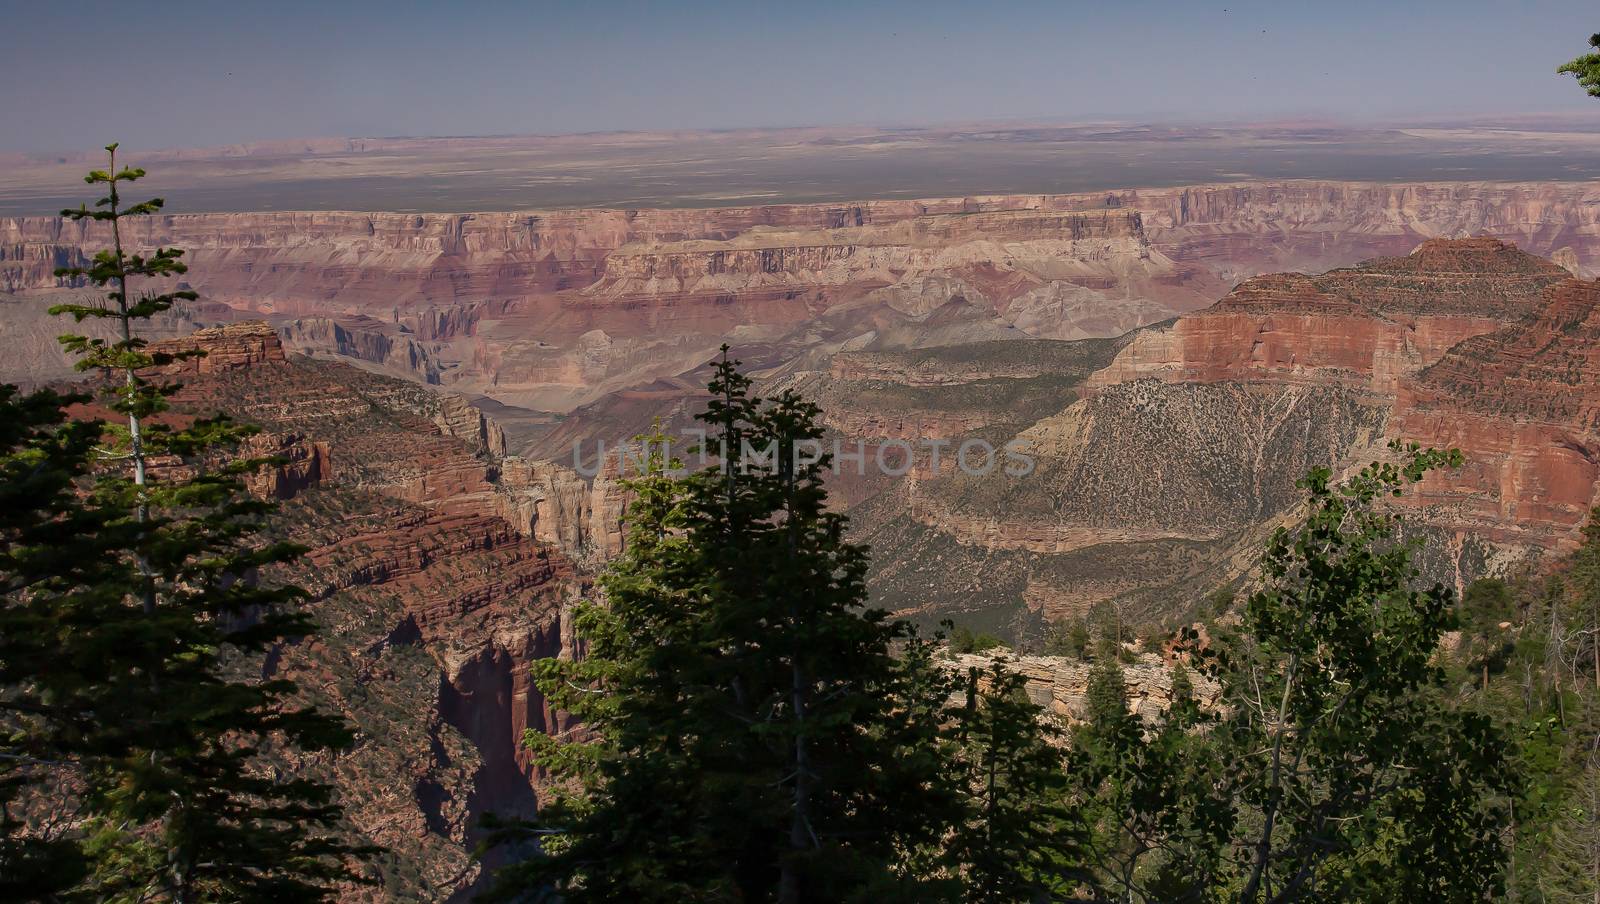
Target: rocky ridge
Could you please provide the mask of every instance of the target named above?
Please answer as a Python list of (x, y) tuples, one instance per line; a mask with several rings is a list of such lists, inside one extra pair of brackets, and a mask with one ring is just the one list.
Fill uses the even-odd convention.
[(296, 678), (312, 699), (342, 713), (358, 728), (358, 745), (331, 762), (304, 763), (340, 784), (352, 834), (389, 847), (393, 854), (375, 866), (376, 890), (351, 890), (349, 900), (442, 899), (469, 894), (482, 870), (469, 854), (483, 812), (526, 815), (535, 809), (543, 775), (519, 745), (524, 730), (563, 732), (574, 728), (530, 686), (529, 666), (534, 659), (575, 654), (567, 610), (589, 581), (560, 543), (580, 553), (589, 542), (579, 519), (589, 499), (606, 496), (547, 468), (537, 474), (505, 467), (503, 433), (465, 401), (342, 365), (288, 356), (272, 328), (260, 322), (234, 324), (152, 344), (153, 352), (204, 352), (163, 367), (161, 376), (182, 382), (173, 402), (180, 416), (221, 410), (261, 427), (250, 451), (276, 454), (284, 461), (256, 477), (254, 489), (282, 501), (273, 528), (309, 551), (269, 576), (306, 587), (321, 633), (310, 643), (285, 646), (269, 659), (269, 670)]
[[(1039, 465), (1026, 479), (956, 475), (906, 482), (855, 510), (859, 531), (874, 545), (874, 589), (909, 611), (950, 612), (1011, 628), (1076, 614), (1105, 599), (1126, 607), (1138, 618), (1178, 611), (1208, 589), (1236, 581), (1271, 528), (1291, 517), (1300, 495), (1294, 481), (1314, 465), (1348, 469), (1387, 455), (1390, 439), (1464, 450), (1465, 468), (1432, 476), (1407, 500), (1413, 525), (1432, 536), (1429, 572), (1456, 582), (1571, 546), (1594, 503), (1600, 446), (1589, 392), (1596, 337), (1589, 336), (1597, 285), (1496, 239), (1426, 241), (1414, 253), (1314, 275), (1282, 274), (1247, 280), (1211, 308), (1133, 333), (1104, 367), (1079, 377), (1072, 394), (1032, 422), (993, 438), (1025, 441)], [(888, 368), (863, 369), (841, 356), (852, 373), (886, 376)], [(900, 379), (913, 385), (927, 378), (909, 368)]]
[[(982, 653), (955, 654), (940, 663), (942, 667), (964, 673), (976, 669), (981, 674), (997, 661), (1009, 670), (1022, 674), (1026, 679), (1025, 690), (1031, 701), (1061, 723), (1071, 725), (1083, 723), (1089, 717), (1087, 694), (1093, 664), (1088, 661), (1058, 656), (1020, 654), (1002, 648)], [(1130, 713), (1147, 723), (1153, 722), (1174, 703), (1172, 683), (1177, 659), (1151, 652), (1133, 655), (1133, 661), (1122, 665)], [(1216, 708), (1221, 695), (1221, 685), (1198, 670), (1190, 669), (1189, 674), (1195, 701), (1204, 709)]]
[[(1404, 255), (1427, 238), (1490, 235), (1564, 262), (1583, 275), (1600, 262), (1600, 203), (1587, 184), (1277, 182), (1150, 190), (710, 209), (559, 211), (465, 214), (256, 213), (153, 217), (133, 228), (130, 244), (188, 248), (191, 284), (230, 318), (267, 317), (296, 351), (351, 358), (391, 373), (524, 407), (565, 412), (619, 390), (682, 374), (707, 358), (723, 340), (770, 343), (787, 359), (852, 343), (885, 348), (952, 344), (983, 339), (1110, 337), (1208, 304), (1241, 278), (1279, 270), (1316, 271), (1366, 257)], [(81, 260), (102, 238), (91, 224), (38, 217), (0, 219), (0, 291), (61, 291), (54, 268)]]

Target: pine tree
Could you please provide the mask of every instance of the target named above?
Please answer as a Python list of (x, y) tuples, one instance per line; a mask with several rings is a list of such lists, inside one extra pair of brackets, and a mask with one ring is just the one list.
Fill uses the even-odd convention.
[(844, 517), (827, 509), (816, 407), (788, 393), (766, 402), (749, 395), (749, 381), (724, 354), (710, 387), (713, 397), (705, 414), (718, 467), (678, 480), (666, 475), (671, 463), (656, 448), (651, 472), (635, 483), (628, 546), (600, 581), (605, 604), (584, 607), (577, 623), (587, 653), (580, 663), (540, 662), (538, 685), (585, 723), (598, 739), (578, 751), (535, 736), (528, 738), (543, 763), (574, 783), (575, 794), (531, 825), (509, 827), (501, 840), (542, 838), (544, 853), (502, 873), (498, 894), (508, 899), (535, 897), (549, 883), (569, 901), (834, 900), (907, 894), (919, 884), (907, 865), (952, 823), (957, 801), (942, 771), (940, 708), (927, 699), (927, 656), (899, 657), (895, 650), (911, 641), (909, 627), (865, 606), (866, 550), (843, 539)]
[(1458, 611), (1458, 620), (1462, 636), (1462, 651), (1468, 656), (1470, 669), (1479, 675), (1480, 686), (1487, 687), (1491, 673), (1504, 669), (1514, 648), (1513, 639), (1503, 625), (1513, 616), (1511, 590), (1503, 580), (1487, 578), (1475, 581), (1467, 587), (1462, 597)]
[(1087, 659), (1093, 641), (1086, 623), (1081, 617), (1072, 621), (1068, 629), (1066, 641), (1067, 653), (1080, 661)]
[(1589, 38), (1589, 43), (1597, 52), (1582, 55), (1564, 64), (1557, 69), (1558, 74), (1572, 74), (1591, 97), (1600, 97), (1600, 33)]
[(1085, 694), (1086, 722), (1092, 732), (1108, 736), (1121, 731), (1130, 720), (1126, 683), (1123, 670), (1113, 644), (1102, 644), (1102, 650), (1090, 670)]
[(88, 396), (61, 396), (46, 390), (22, 397), (14, 386), (0, 386), (0, 591), (4, 594), (0, 612), (0, 899), (22, 901), (55, 899), (82, 881), (88, 868), (80, 839), (70, 831), (77, 811), (54, 812), (46, 802), (57, 793), (64, 745), (44, 724), (23, 690), (25, 661), (41, 648), (38, 621), (21, 601), (57, 586), (103, 585), (119, 577), (104, 540), (108, 520), (104, 512), (78, 502), (76, 486), (89, 473), (99, 424), (67, 420), (64, 406), (88, 401)]
[[(241, 666), (276, 644), (310, 633), (298, 588), (268, 586), (256, 579), (261, 569), (300, 554), (294, 545), (261, 543), (255, 537), (270, 506), (247, 495), (239, 478), (268, 462), (229, 459), (227, 450), (252, 431), (222, 417), (197, 419), (184, 428), (152, 422), (176, 386), (151, 382), (142, 371), (172, 358), (148, 352), (133, 326), (193, 292), (131, 294), (130, 279), (169, 277), (185, 272), (178, 249), (159, 249), (148, 257), (124, 252), (120, 220), (160, 210), (159, 199), (122, 207), (117, 184), (139, 179), (143, 170), (117, 167), (113, 144), (109, 169), (91, 172), (86, 181), (109, 187), (95, 208), (62, 213), (107, 224), (113, 244), (86, 268), (66, 268), (58, 274), (108, 288), (108, 306), (64, 304), (53, 312), (115, 321), (114, 339), (65, 336), (62, 344), (80, 355), (79, 369), (105, 373), (107, 406), (126, 419), (85, 457), (62, 462), (40, 509), (13, 528), (8, 556), (0, 560), (6, 591), (0, 652), (0, 705), (27, 754), (72, 794), (82, 832), (73, 839), (88, 860), (85, 893), (107, 900), (313, 901), (327, 899), (335, 884), (357, 879), (349, 858), (367, 852), (338, 842), (330, 831), (340, 814), (328, 786), (306, 779), (280, 779), (262, 753), (264, 747), (315, 754), (348, 744), (352, 737), (341, 721), (296, 704), (297, 687), (285, 680), (233, 680)], [(84, 427), (62, 427), (24, 440), (24, 458), (79, 436)], [(161, 480), (150, 465), (157, 454), (183, 462), (174, 479)]]
[(961, 877), (965, 901), (998, 904), (1054, 899), (1075, 892), (1083, 879), (1081, 842), (1084, 829), (1065, 804), (1066, 779), (1062, 730), (1044, 719), (1042, 709), (1026, 696), (1027, 678), (997, 658), (986, 670), (970, 669), (966, 678), (965, 703), (956, 718), (964, 790), (968, 799), (968, 816), (958, 827), (946, 851), (953, 872)]
[(1076, 617), (1064, 622), (1053, 622), (1048, 625), (1044, 648), (1047, 655), (1069, 657), (1082, 661), (1087, 659), (1092, 645), (1092, 640), (1087, 623), (1082, 617)]
[(1191, 900), (1218, 881), (1232, 807), (1219, 780), (1222, 770), (1217, 750), (1196, 726), (1207, 721), (1192, 700), (1175, 703), (1162, 718), (1149, 724), (1129, 711), (1125, 676), (1117, 657), (1107, 649), (1091, 668), (1085, 702), (1085, 722), (1073, 732), (1068, 769), (1069, 800), (1089, 823), (1089, 884), (1097, 893), (1097, 900), (1165, 902)]

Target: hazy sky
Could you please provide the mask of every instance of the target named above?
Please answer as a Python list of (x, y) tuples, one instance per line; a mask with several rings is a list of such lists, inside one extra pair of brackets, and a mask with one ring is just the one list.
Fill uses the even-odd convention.
[(492, 134), (850, 123), (905, 124), (996, 118), (1242, 119), (1301, 114), (1383, 119), (1600, 109), (1554, 67), (1580, 52), (1600, 24), (1597, 0), (1366, 0), (991, 2), (790, 0), (767, 2), (565, 0), (561, 2), (339, 2), (0, 0), (0, 150), (87, 150), (114, 138), (142, 147), (196, 146), (285, 137)]

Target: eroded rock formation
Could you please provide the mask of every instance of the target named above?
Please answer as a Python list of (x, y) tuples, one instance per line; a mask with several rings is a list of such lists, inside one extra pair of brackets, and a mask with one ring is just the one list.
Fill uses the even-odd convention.
[[(961, 475), (910, 481), (858, 508), (857, 521), (876, 552), (874, 585), (884, 597), (914, 612), (966, 612), (970, 618), (994, 619), (1009, 607), (1047, 619), (1080, 614), (1097, 601), (1114, 599), (1137, 613), (1169, 613), (1247, 571), (1267, 532), (1292, 516), (1300, 494), (1294, 482), (1314, 465), (1346, 470), (1389, 455), (1389, 440), (1463, 449), (1467, 465), (1432, 477), (1407, 500), (1414, 528), (1430, 534), (1429, 572), (1455, 582), (1570, 546), (1595, 502), (1600, 443), (1594, 398), (1596, 284), (1496, 239), (1424, 241), (1413, 253), (1315, 275), (1281, 274), (1248, 279), (1211, 308), (1135, 332), (1105, 366), (1078, 379), (1071, 397), (1008, 436), (1026, 443), (1039, 465), (1026, 479)], [(889, 368), (872, 358), (841, 354), (839, 376), (891, 380), (910, 389), (931, 378), (912, 368)]]
[[(229, 312), (204, 322), (260, 316), (272, 321), (295, 351), (353, 358), (380, 370), (525, 407), (564, 412), (624, 389), (681, 374), (707, 359), (724, 339), (767, 345), (775, 356), (791, 357), (848, 343), (909, 348), (991, 339), (1108, 337), (1210, 304), (1239, 279), (1279, 270), (1317, 271), (1371, 257), (1404, 255), (1429, 238), (1489, 235), (1559, 260), (1581, 276), (1600, 266), (1600, 198), (1588, 184), (1283, 182), (1052, 196), (1014, 196), (735, 208), (459, 214), (256, 213), (153, 217), (130, 228), (131, 245), (185, 247), (194, 289)], [(94, 225), (44, 217), (0, 219), (0, 291), (59, 291), (55, 270), (104, 244)]]
[(535, 808), (543, 774), (520, 745), (525, 729), (562, 733), (573, 727), (529, 685), (534, 659), (575, 654), (566, 611), (588, 582), (556, 541), (569, 536), (549, 523), (567, 515), (559, 510), (518, 518), (530, 488), (500, 481), (503, 434), (465, 401), (343, 365), (287, 356), (269, 325), (240, 323), (154, 344), (154, 352), (204, 352), (161, 369), (183, 386), (174, 399), (180, 416), (223, 410), (263, 428), (247, 450), (284, 459), (251, 479), (254, 490), (282, 501), (272, 529), (308, 551), (269, 576), (306, 587), (321, 631), (310, 643), (287, 645), (269, 658), (269, 669), (298, 680), (313, 699), (344, 714), (358, 729), (358, 744), (334, 760), (303, 764), (339, 783), (352, 831), (393, 851), (374, 868), (380, 887), (351, 891), (351, 900), (443, 899), (468, 893), (482, 872), (470, 852), (484, 812), (529, 815)]
[[(1089, 661), (1056, 656), (1018, 655), (1004, 648), (992, 652), (956, 655), (942, 663), (944, 667), (962, 672), (977, 669), (980, 675), (998, 660), (1009, 670), (1021, 673), (1027, 680), (1025, 690), (1031, 701), (1064, 724), (1078, 724), (1088, 719), (1087, 691), (1093, 666)], [(1148, 723), (1154, 721), (1174, 703), (1173, 678), (1177, 660), (1148, 652), (1135, 655), (1132, 661), (1122, 666), (1130, 713)], [(1221, 695), (1221, 684), (1199, 670), (1189, 669), (1189, 674), (1194, 700), (1203, 708), (1216, 707)]]

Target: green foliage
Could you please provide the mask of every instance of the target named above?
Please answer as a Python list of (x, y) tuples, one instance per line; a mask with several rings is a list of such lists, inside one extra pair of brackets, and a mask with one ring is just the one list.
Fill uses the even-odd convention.
[(951, 872), (962, 877), (965, 901), (998, 904), (1056, 899), (1075, 892), (1085, 878), (1081, 869), (1083, 826), (1065, 803), (1066, 777), (1060, 729), (1044, 719), (1043, 712), (1026, 694), (1027, 678), (997, 659), (986, 670), (970, 669), (965, 682), (965, 704), (957, 716), (960, 771), (968, 805), (966, 815), (952, 833), (944, 856)]
[(1151, 653), (1159, 652), (1173, 634), (1160, 624), (1152, 622), (1147, 622), (1139, 625), (1135, 632), (1138, 641), (1142, 651)]
[(102, 520), (75, 505), (75, 484), (89, 471), (90, 457), (98, 432), (95, 424), (67, 422), (63, 407), (84, 397), (62, 397), (46, 390), (23, 397), (14, 386), (0, 385), (0, 539), (0, 585), (6, 604), (0, 608), (0, 900), (32, 900), (58, 896), (79, 883), (89, 870), (78, 839), (67, 832), (47, 829), (27, 817), (50, 787), (59, 747), (46, 733), (27, 731), (17, 684), (22, 676), (12, 663), (26, 623), (15, 602), (38, 585), (102, 582), (114, 573), (108, 563), (82, 540), (81, 535), (97, 536)]
[(1074, 731), (1068, 771), (1071, 801), (1089, 825), (1090, 885), (1097, 893), (1096, 900), (1159, 901), (1202, 900), (1221, 885), (1227, 839), (1234, 815), (1220, 750), (1201, 729), (1209, 726), (1192, 698), (1178, 700), (1159, 721), (1149, 725), (1129, 712), (1122, 668), (1115, 657), (1102, 657), (1091, 670), (1086, 697), (1086, 721)]
[[(1123, 662), (1129, 631), (1108, 603), (1051, 642), (1081, 654), (1099, 638), (1085, 698), (1086, 721), (1064, 739), (1026, 695), (1026, 680), (999, 661), (958, 679), (935, 667), (934, 645), (864, 605), (865, 550), (841, 540), (844, 520), (826, 508), (815, 460), (792, 452), (818, 433), (815, 408), (787, 394), (766, 405), (748, 396), (748, 382), (724, 359), (708, 413), (720, 467), (678, 480), (658, 454), (636, 483), (628, 549), (600, 580), (607, 604), (583, 606), (577, 620), (586, 658), (537, 664), (539, 688), (593, 732), (584, 744), (529, 733), (537, 759), (566, 782), (566, 793), (535, 822), (501, 827), (499, 841), (540, 842), (539, 852), (501, 873), (497, 899), (768, 901), (944, 900), (1293, 901), (1480, 900), (1503, 885), (1512, 804), (1522, 796), (1508, 739), (1490, 716), (1451, 700), (1438, 641), (1456, 622), (1458, 605), (1447, 587), (1417, 588), (1416, 547), (1388, 500), (1432, 468), (1458, 463), (1459, 453), (1404, 448), (1337, 485), (1325, 468), (1308, 474), (1306, 520), (1273, 536), (1238, 628), (1214, 632), (1209, 649), (1195, 649), (1196, 632), (1185, 631), (1186, 655), (1221, 686), (1221, 706), (1202, 709), (1186, 665), (1173, 669), (1170, 707), (1158, 716), (1130, 713)], [(1575, 845), (1587, 822), (1546, 818), (1545, 846)], [(1505, 595), (1486, 583), (1463, 605), (1470, 612), (1501, 612)], [(773, 444), (777, 456), (741, 463), (732, 450)], [(952, 649), (978, 649), (980, 637), (954, 628)], [(1551, 814), (1573, 798), (1549, 794)]]
[(1133, 639), (1131, 627), (1125, 624), (1119, 607), (1111, 601), (1103, 600), (1094, 604), (1089, 611), (1087, 619), (1096, 642), (1104, 647), (1128, 642)]
[(1092, 642), (1092, 638), (1087, 624), (1083, 618), (1073, 618), (1064, 624), (1060, 623), (1052, 623), (1048, 628), (1045, 644), (1045, 652), (1050, 655), (1068, 657), (1082, 661), (1088, 658)]
[(950, 651), (957, 654), (965, 654), (973, 652), (976, 640), (975, 636), (971, 630), (965, 626), (957, 626), (950, 630), (948, 643)]
[(1465, 589), (1458, 609), (1462, 643), (1459, 652), (1468, 660), (1472, 671), (1480, 675), (1480, 682), (1486, 686), (1490, 675), (1504, 670), (1515, 647), (1509, 621), (1515, 614), (1511, 589), (1504, 581), (1492, 578), (1476, 580)]
[(1103, 600), (1092, 606), (1086, 617), (1092, 637), (1093, 655), (1097, 658), (1116, 658), (1125, 663), (1134, 661), (1137, 657), (1125, 645), (1137, 640), (1133, 627), (1125, 622), (1120, 608), (1113, 601)]
[[(152, 384), (136, 371), (161, 359), (144, 351), (131, 326), (188, 293), (130, 296), (127, 277), (181, 274), (177, 251), (164, 250), (149, 258), (123, 255), (118, 220), (159, 209), (159, 201), (120, 208), (116, 185), (142, 176), (138, 169), (116, 170), (113, 144), (111, 168), (88, 178), (111, 188), (96, 210), (66, 214), (110, 223), (115, 247), (85, 270), (63, 271), (112, 288), (109, 308), (69, 308), (74, 317), (116, 317), (121, 341), (63, 338), (87, 368), (115, 372), (109, 407), (128, 418), (125, 429), (65, 420), (62, 399), (45, 393), (19, 399), (9, 386), (0, 395), (0, 469), (5, 551), (0, 563), (0, 781), (7, 860), (22, 863), (22, 871), (5, 870), (7, 890), (23, 898), (55, 893), (115, 901), (269, 900), (307, 901), (328, 899), (335, 883), (357, 879), (348, 858), (360, 852), (335, 840), (330, 831), (340, 814), (327, 785), (277, 776), (257, 754), (264, 746), (326, 752), (352, 740), (341, 721), (295, 704), (297, 688), (286, 680), (230, 681), (230, 667), (310, 632), (299, 588), (266, 586), (254, 578), (262, 567), (298, 556), (295, 546), (261, 542), (256, 536), (270, 507), (245, 493), (240, 477), (266, 462), (228, 459), (226, 448), (249, 432), (223, 418), (196, 420), (186, 428), (148, 425), (175, 387)], [(183, 461), (180, 478), (159, 481), (147, 465), (155, 451)], [(36, 870), (39, 843), (52, 845), (49, 871)]]
[(1002, 647), (1004, 643), (997, 637), (986, 632), (975, 634), (968, 628), (964, 626), (956, 626), (951, 631), (948, 642), (950, 651), (958, 654), (981, 653)]
[(1500, 885), (1504, 854), (1500, 834), (1510, 822), (1505, 797), (1515, 789), (1504, 758), (1505, 741), (1486, 718), (1445, 705), (1439, 692), (1444, 680), (1435, 658), (1441, 633), (1455, 625), (1453, 592), (1441, 585), (1416, 590), (1415, 542), (1400, 537), (1400, 517), (1380, 503), (1433, 468), (1459, 464), (1459, 452), (1421, 451), (1412, 446), (1399, 463), (1374, 463), (1340, 486), (1321, 468), (1305, 478), (1310, 510), (1302, 526), (1277, 532), (1263, 559), (1264, 586), (1246, 601), (1242, 642), (1224, 658), (1226, 698), (1232, 714), (1219, 735), (1227, 739), (1235, 796), (1251, 817), (1248, 831), (1232, 840), (1243, 878), (1239, 899), (1252, 902), (1316, 894), (1368, 900), (1477, 900)]
[(1448, 702), (1438, 657), (1440, 636), (1455, 624), (1455, 600), (1443, 586), (1417, 589), (1414, 542), (1402, 536), (1399, 516), (1383, 502), (1432, 468), (1457, 463), (1460, 454), (1409, 448), (1393, 463), (1376, 463), (1338, 485), (1327, 470), (1314, 470), (1303, 482), (1309, 502), (1303, 524), (1277, 532), (1263, 557), (1260, 587), (1245, 601), (1242, 624), (1194, 654), (1223, 688), (1222, 708), (1202, 713), (1186, 670), (1173, 674), (1173, 705), (1162, 717), (1142, 722), (1123, 713), (1120, 680), (1111, 657), (1101, 657), (1090, 677), (1087, 724), (1073, 734), (1073, 796), (1092, 824), (1093, 884), (1106, 899), (1135, 901), (1480, 900), (1503, 882), (1511, 799), (1518, 791), (1505, 737), (1488, 717)]
[(1116, 656), (1100, 656), (1090, 671), (1085, 696), (1085, 719), (1093, 733), (1110, 734), (1120, 731), (1131, 718), (1128, 708), (1127, 690), (1122, 666)]
[(931, 655), (904, 624), (865, 606), (866, 550), (843, 540), (844, 518), (827, 509), (822, 479), (827, 458), (811, 453), (820, 434), (816, 407), (788, 393), (766, 402), (748, 395), (749, 382), (726, 357), (718, 365), (706, 414), (719, 467), (677, 480), (650, 437), (650, 471), (634, 483), (627, 551), (600, 579), (606, 605), (582, 607), (576, 625), (587, 654), (580, 662), (541, 662), (534, 675), (541, 689), (595, 732), (593, 743), (560, 745), (530, 733), (536, 760), (571, 783), (573, 792), (530, 825), (503, 826), (498, 841), (543, 839), (543, 853), (501, 873), (497, 895), (503, 899), (529, 898), (552, 887), (568, 901), (821, 900), (917, 896), (926, 878), (908, 868), (919, 852), (935, 845), (959, 809), (944, 747), (944, 686), (932, 672)]
[(1449, 661), (1464, 703), (1512, 730), (1519, 742), (1510, 755), (1510, 771), (1522, 779), (1521, 792), (1510, 801), (1516, 813), (1508, 894), (1519, 900), (1591, 903), (1600, 892), (1600, 649), (1600, 517), (1592, 513), (1581, 547), (1544, 578), (1474, 583), (1462, 604), (1462, 642)]
[(1582, 55), (1564, 64), (1557, 69), (1557, 74), (1572, 74), (1590, 96), (1600, 97), (1600, 33), (1589, 38), (1589, 45), (1597, 50), (1597, 52)]

